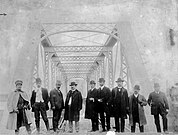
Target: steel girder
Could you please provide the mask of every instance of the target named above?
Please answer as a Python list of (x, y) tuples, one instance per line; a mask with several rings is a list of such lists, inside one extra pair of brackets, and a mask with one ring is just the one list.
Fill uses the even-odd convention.
[(43, 23), (42, 25), (45, 30), (48, 34), (48, 35), (42, 38), (42, 40), (51, 35), (58, 34), (58, 33), (73, 32), (77, 31), (80, 32), (93, 32), (107, 34), (117, 38), (116, 34), (117, 32), (115, 27), (116, 23)]
[(96, 52), (107, 51), (107, 47), (103, 46), (52, 46), (48, 47), (44, 47), (45, 52), (49, 52), (51, 53), (58, 52), (56, 53), (62, 52), (60, 53), (67, 52)]
[(98, 56), (60, 56), (58, 57), (52, 57), (52, 60), (56, 62), (61, 61), (93, 61), (94, 62), (97, 57)]

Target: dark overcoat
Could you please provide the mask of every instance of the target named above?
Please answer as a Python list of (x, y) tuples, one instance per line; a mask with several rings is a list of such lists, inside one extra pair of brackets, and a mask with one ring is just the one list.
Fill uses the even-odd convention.
[(97, 91), (97, 96), (96, 97), (97, 101), (99, 100), (97, 99), (101, 99), (102, 101), (103, 102), (97, 102), (97, 107), (97, 112), (103, 112), (103, 111), (107, 113), (109, 115), (110, 115), (111, 103), (111, 92), (109, 88), (105, 86), (104, 87), (101, 91), (101, 89), (100, 87)]
[[(129, 102), (128, 93), (126, 89), (122, 87), (121, 90), (121, 101), (120, 106), (121, 110), (119, 110), (119, 103), (118, 105), (119, 100), (117, 95), (118, 87), (116, 87), (112, 89), (112, 101), (113, 115), (114, 117), (118, 117), (120, 116), (122, 118), (127, 119), (127, 115), (129, 111)], [(119, 111), (120, 113), (120, 114), (118, 113)]]
[[(41, 88), (42, 92), (42, 97), (44, 101), (46, 110), (49, 110), (49, 104), (48, 106), (49, 99), (48, 90), (45, 88)], [(34, 90), (33, 89), (30, 101), (31, 102), (32, 112), (34, 112), (34, 104), (36, 100), (36, 91)]]
[[(95, 88), (92, 90), (90, 89), (87, 94), (86, 102), (85, 117), (87, 119), (94, 119), (97, 115), (96, 108), (97, 110), (97, 102), (96, 98), (97, 94), (97, 89)], [(89, 100), (89, 98), (94, 98), (94, 101)]]
[[(67, 120), (72, 121), (76, 120), (74, 121), (79, 121), (80, 113), (81, 108), (82, 110), (82, 96), (80, 91), (76, 90), (75, 90), (73, 93), (71, 89), (67, 94), (66, 100), (65, 103), (65, 110), (64, 119)], [(72, 101), (70, 107), (70, 109), (68, 104), (69, 102), (70, 96), (72, 97)]]
[(62, 92), (58, 90), (56, 88), (50, 91), (50, 100), (51, 108), (54, 107), (56, 108), (54, 109), (60, 110), (64, 108), (64, 103), (63, 96)]
[[(9, 113), (8, 116), (7, 124), (6, 128), (11, 130), (15, 130), (17, 127), (17, 113), (13, 113), (13, 111), (17, 109), (18, 99), (19, 101), (19, 96), (21, 95), (23, 99), (29, 103), (29, 98), (26, 92), (24, 91), (20, 91), (14, 90), (16, 91), (11, 92), (8, 97), (7, 104), (7, 108)], [(31, 113), (29, 109), (30, 108), (26, 109), (25, 108), (25, 112), (28, 122), (28, 124), (32, 123)]]
[[(145, 115), (144, 108), (145, 107), (142, 107), (147, 105), (147, 102), (144, 96), (139, 94), (138, 97), (138, 102), (139, 102), (138, 106), (139, 118), (140, 126), (148, 124), (147, 123)], [(130, 110), (129, 119), (129, 125), (132, 126), (133, 126), (133, 117), (132, 110), (133, 96), (135, 95), (132, 94), (129, 98), (129, 106)]]
[(159, 94), (155, 92), (150, 93), (148, 100), (148, 103), (151, 107), (151, 114), (153, 115), (157, 115), (159, 113), (158, 110), (159, 109), (161, 110), (159, 111), (163, 114), (167, 114), (166, 108), (167, 109), (169, 109), (168, 101), (167, 100), (166, 95), (162, 92), (160, 90)]

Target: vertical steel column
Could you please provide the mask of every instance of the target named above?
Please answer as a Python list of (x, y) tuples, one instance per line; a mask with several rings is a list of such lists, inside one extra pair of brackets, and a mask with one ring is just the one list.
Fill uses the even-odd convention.
[(52, 75), (51, 80), (52, 78), (51, 83), (52, 87), (54, 87), (55, 83), (55, 75), (56, 77), (55, 72), (55, 65), (53, 61), (51, 59), (51, 71)]
[(112, 52), (112, 48), (108, 48), (108, 62), (109, 68), (108, 66), (109, 74), (109, 87), (112, 88), (113, 88), (113, 59)]
[(129, 89), (129, 72), (127, 64), (126, 59), (124, 55), (124, 48), (121, 46), (123, 45), (120, 46), (121, 52), (120, 50), (121, 54), (121, 66), (120, 75), (124, 81), (124, 82), (123, 86), (127, 89)]
[(45, 83), (44, 81), (45, 87), (45, 88), (49, 89), (49, 53), (47, 52), (45, 52), (45, 81), (44, 79)]

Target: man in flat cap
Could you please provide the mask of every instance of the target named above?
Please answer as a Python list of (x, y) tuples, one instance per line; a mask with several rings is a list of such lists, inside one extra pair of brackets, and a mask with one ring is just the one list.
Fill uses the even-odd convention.
[(64, 108), (64, 104), (63, 95), (61, 91), (61, 86), (62, 84), (60, 80), (57, 80), (56, 83), (56, 88), (54, 88), (54, 89), (50, 91), (50, 100), (51, 108), (53, 111), (53, 120), (52, 118), (53, 128), (53, 129), (55, 133), (58, 128), (58, 124), (61, 116), (61, 113)]
[(151, 107), (151, 114), (154, 115), (155, 123), (157, 131), (157, 132), (161, 132), (160, 122), (159, 115), (163, 116), (162, 117), (163, 123), (163, 131), (166, 133), (168, 133), (168, 127), (167, 116), (169, 109), (169, 107), (167, 99), (165, 93), (164, 93), (160, 91), (160, 87), (159, 83), (154, 83), (154, 90), (155, 88), (154, 92), (151, 92), (148, 99), (148, 103)]
[(70, 82), (72, 83), (68, 86), (71, 86), (71, 90), (67, 93), (67, 95), (65, 103), (65, 110), (64, 119), (69, 121), (69, 133), (72, 133), (73, 131), (73, 121), (75, 121), (75, 128), (76, 132), (79, 132), (79, 125), (80, 111), (82, 108), (82, 97), (81, 92), (76, 89), (77, 84), (74, 82)]
[(14, 130), (15, 130), (15, 134), (19, 135), (19, 129), (21, 126), (25, 126), (28, 133), (29, 134), (31, 134), (30, 124), (33, 122), (31, 120), (29, 100), (28, 96), (26, 92), (22, 90), (22, 86), (23, 82), (20, 80), (18, 80), (15, 82), (16, 86), (16, 90), (10, 93), (7, 102), (7, 106), (9, 113), (9, 115), (7, 123), (7, 129)]
[[(97, 110), (100, 115), (101, 122), (102, 128), (102, 132), (105, 132), (106, 130), (105, 125), (105, 121), (106, 121), (107, 127), (107, 131), (111, 130), (110, 129), (110, 113), (111, 97), (111, 92), (109, 88), (105, 86), (105, 82), (104, 78), (99, 78), (99, 84), (100, 86), (97, 92), (97, 100), (98, 104), (97, 105)], [(106, 115), (106, 120), (105, 119), (104, 112)]]
[(139, 95), (140, 87), (139, 85), (135, 85), (134, 88), (134, 92), (131, 96), (130, 94), (129, 101), (129, 106), (130, 110), (129, 119), (129, 124), (131, 127), (131, 132), (135, 132), (136, 123), (140, 124), (139, 125), (140, 132), (144, 132), (144, 125), (148, 124), (147, 123), (144, 111), (144, 107), (142, 107), (147, 105), (147, 102), (144, 96), (140, 94)]
[(40, 112), (42, 117), (42, 118), (46, 126), (47, 131), (49, 131), (49, 124), (47, 116), (47, 112), (45, 111), (49, 110), (49, 106), (48, 105), (49, 99), (48, 90), (45, 88), (43, 88), (41, 87), (42, 81), (40, 78), (36, 78), (36, 89), (32, 91), (31, 101), (32, 111), (33, 113), (34, 111), (35, 118), (35, 122), (38, 134), (40, 131)]
[[(112, 99), (113, 113), (115, 120), (116, 133), (117, 132), (124, 132), (125, 126), (125, 119), (127, 119), (127, 115), (129, 110), (129, 101), (128, 94), (127, 90), (123, 87), (123, 82), (125, 81), (120, 78), (118, 78), (116, 82), (117, 84), (117, 86), (116, 87), (112, 89)], [(121, 120), (121, 122), (118, 121)]]
[(97, 93), (97, 89), (95, 88), (96, 84), (94, 80), (91, 80), (90, 83), (91, 89), (88, 91), (86, 100), (86, 104), (85, 117), (87, 119), (91, 119), (92, 127), (91, 132), (99, 130), (98, 124), (98, 120), (97, 105), (97, 98), (96, 100)]

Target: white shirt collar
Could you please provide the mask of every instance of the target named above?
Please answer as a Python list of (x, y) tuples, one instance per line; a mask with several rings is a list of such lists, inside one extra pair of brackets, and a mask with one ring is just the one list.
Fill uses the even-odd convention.
[(41, 86), (40, 88), (36, 87), (35, 92), (38, 92), (36, 91), (41, 90)]
[(104, 85), (100, 87), (101, 89), (101, 91), (104, 87)]
[(139, 94), (135, 94), (133, 95), (137, 98)]

